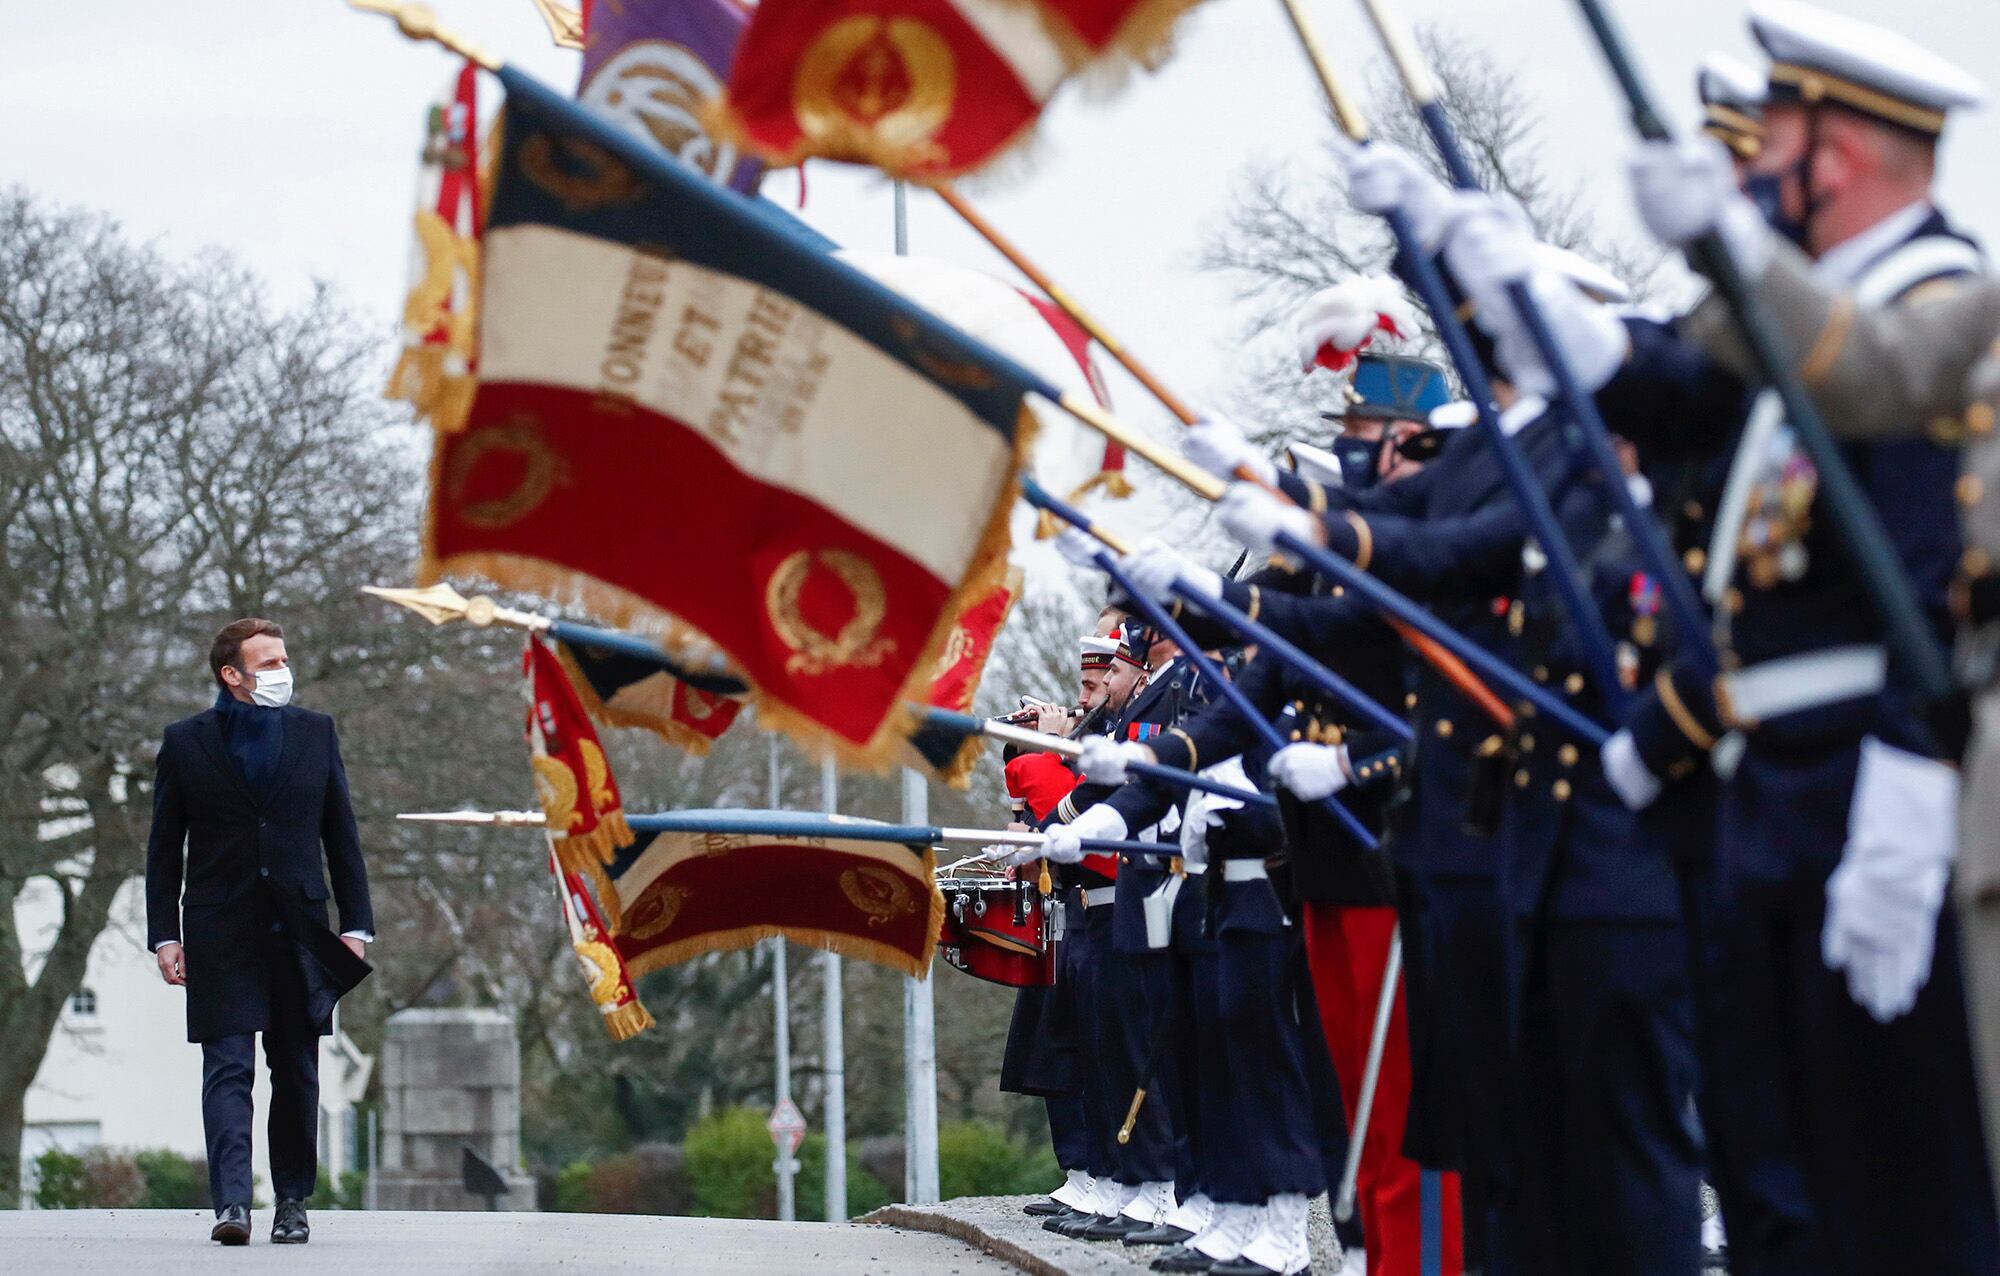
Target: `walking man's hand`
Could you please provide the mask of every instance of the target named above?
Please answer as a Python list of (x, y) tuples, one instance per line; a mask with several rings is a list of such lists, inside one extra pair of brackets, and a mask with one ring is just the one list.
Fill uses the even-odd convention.
[(184, 948), (179, 942), (171, 942), (163, 945), (156, 951), (156, 957), (163, 980), (169, 985), (184, 986), (186, 982)]
[(366, 941), (354, 936), (342, 936), (341, 940), (357, 958), (366, 959)]

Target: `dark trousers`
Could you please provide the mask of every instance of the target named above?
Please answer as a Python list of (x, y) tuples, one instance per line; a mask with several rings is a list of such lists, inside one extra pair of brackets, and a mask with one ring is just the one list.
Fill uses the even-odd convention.
[(1673, 922), (1545, 920), (1522, 928), (1527, 961), (1521, 1020), (1521, 1072), (1535, 1129), (1528, 1143), (1532, 1177), (1555, 1207), (1560, 1264), (1547, 1270), (1579, 1276), (1684, 1276), (1699, 1270), (1701, 1144), (1692, 1109), (1697, 1069), (1684, 935)]
[(1079, 1087), (1077, 1092), (1083, 1124), (1084, 1158), (1076, 1167), (1063, 1162), (1063, 1168), (1080, 1168), (1098, 1178), (1110, 1177), (1116, 1168), (1113, 1156), (1113, 1138), (1124, 1110), (1110, 1093), (1100, 1055), (1101, 1021), (1108, 1011), (1103, 999), (1101, 974), (1111, 959), (1111, 907), (1073, 910), (1066, 929), (1058, 979), (1067, 986), (1076, 1021)]
[[(1723, 961), (1744, 1002), (1741, 1028), (1766, 1058), (1760, 1075), (1779, 1081), (1762, 1102), (1787, 1106), (1800, 1141), (1800, 1163), (1817, 1225), (1816, 1255), (1826, 1276), (1855, 1276), (1890, 1271), (1946, 1276), (2000, 1271), (2000, 1240), (1972, 1070), (1956, 924), (1949, 905), (1942, 911), (1931, 974), (1911, 1012), (1882, 1025), (1852, 1000), (1843, 977), (1826, 968), (1820, 948), (1824, 917), (1823, 884), (1764, 885), (1738, 881), (1724, 904)], [(1728, 1215), (1733, 1260), (1738, 1240)]]
[[(275, 1198), (304, 1200), (312, 1195), (317, 1177), (319, 1027), (308, 1019), (306, 988), (296, 954), (288, 947), (274, 946), (269, 958), (274, 964), (269, 1026), (263, 1033), (265, 1059), (272, 1085), (266, 1123)], [(252, 1140), (256, 1033), (244, 1033), (203, 1041), (203, 1115), (213, 1206), (253, 1203)]]
[(1044, 1100), (1054, 1153), (1058, 1167), (1066, 1171), (1089, 1172), (1091, 1157), (1088, 1121), (1081, 1092), (1047, 1096)]
[(1436, 1021), (1422, 1026), (1431, 1041), (1443, 1113), (1460, 1126), (1442, 1139), (1460, 1152), (1462, 1210), (1469, 1236), (1483, 1239), (1484, 1270), (1491, 1276), (1548, 1276), (1555, 1268), (1555, 1224), (1548, 1198), (1527, 1154), (1532, 1129), (1513, 1027), (1518, 953), (1494, 879), (1465, 876), (1421, 875), (1414, 884), (1424, 898), (1424, 961), (1430, 972), (1430, 1011)]
[(1197, 994), (1205, 999), (1210, 1042), (1200, 1104), (1207, 1158), (1205, 1184), (1217, 1202), (1261, 1204), (1273, 1195), (1292, 1192), (1314, 1197), (1328, 1188), (1310, 1086), (1304, 1029), (1296, 1014), (1291, 936), (1230, 929), (1217, 938), (1215, 958), (1205, 963)]
[[(1175, 1053), (1169, 1048), (1154, 1051), (1155, 1040), (1174, 1008), (1176, 986), (1171, 955), (1165, 950), (1134, 953), (1109, 949), (1100, 954), (1098, 992), (1098, 1052), (1110, 1119), (1112, 1176), (1118, 1183), (1177, 1182), (1184, 1151), (1173, 1122)], [(1128, 1144), (1115, 1141), (1135, 1093), (1142, 1085), (1146, 1090)]]
[[(279, 1028), (261, 1034), (272, 1086), (267, 1125), (274, 1194), (279, 1199), (305, 1199), (312, 1195), (317, 1175), (318, 1035), (313, 1029)], [(252, 1099), (256, 1034), (245, 1033), (203, 1042), (203, 1112), (212, 1200), (217, 1208), (230, 1204), (252, 1203)]]

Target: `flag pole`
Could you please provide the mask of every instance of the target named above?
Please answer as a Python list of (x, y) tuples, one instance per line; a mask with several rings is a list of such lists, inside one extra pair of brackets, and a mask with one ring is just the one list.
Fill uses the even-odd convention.
[[(774, 1053), (774, 1113), (792, 1105), (789, 1005), (788, 941), (782, 934), (771, 938)], [(778, 1145), (775, 1149), (774, 1171), (776, 1175), (778, 1216), (780, 1221), (796, 1221), (795, 1177), (800, 1164), (791, 1148)], [(781, 806), (781, 747), (778, 735), (773, 732), (768, 738), (768, 804), (773, 810)]]
[[(823, 1117), (825, 1129), (824, 1218), (828, 1223), (845, 1223), (849, 1217), (846, 1175), (846, 1123), (844, 1077), (844, 1021), (842, 960), (839, 954), (830, 950), (821, 954), (823, 985), (822, 1047), (823, 1083)], [(831, 751), (822, 756), (821, 784), (823, 812), (829, 816), (838, 814), (838, 766)]]
[[(905, 1081), (905, 1194), (908, 1204), (936, 1204), (940, 1198), (935, 1019), (934, 995), (931, 981), (906, 975), (903, 986)], [(902, 820), (907, 824), (920, 824), (928, 819), (928, 793), (925, 778), (912, 768), (904, 768), (901, 773)], [(899, 178), (893, 183), (894, 251), (898, 257), (908, 256), (908, 184)]]

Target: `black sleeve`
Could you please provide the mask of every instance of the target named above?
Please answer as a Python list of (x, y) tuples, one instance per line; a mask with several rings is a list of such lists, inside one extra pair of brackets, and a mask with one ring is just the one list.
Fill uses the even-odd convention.
[(338, 910), (341, 931), (374, 931), (368, 883), (336, 729), (330, 718), (327, 722), (329, 756), (328, 781), (322, 814), (321, 838), (331, 879), (331, 887)]
[(1647, 463), (1693, 459), (1711, 455), (1729, 445), (1748, 411), (1752, 398), (1745, 384), (1707, 354), (1680, 338), (1669, 324), (1630, 317), (1624, 321), (1633, 347), (1625, 364), (1594, 397), (1608, 428), (1639, 446)]
[(173, 737), (170, 732), (164, 739), (156, 761), (153, 797), (153, 812), (147, 848), (146, 887), (148, 947), (155, 950), (160, 944), (181, 939), (180, 908), (187, 823), (183, 797), (171, 751)]

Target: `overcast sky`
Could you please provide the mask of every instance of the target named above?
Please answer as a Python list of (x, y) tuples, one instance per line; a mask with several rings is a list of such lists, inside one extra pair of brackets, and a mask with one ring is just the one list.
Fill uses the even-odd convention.
[[(384, 19), (350, 12), (337, 0), (93, 0), (86, 4), (0, 0), (0, 177), (56, 201), (108, 211), (133, 233), (178, 253), (216, 244), (240, 256), (287, 298), (324, 278), (390, 330), (404, 287), (422, 111), (454, 68), (442, 49), (405, 42)], [(1218, 218), (1246, 161), (1306, 155), (1321, 130), (1320, 99), (1276, 0), (1208, 0), (1184, 24), (1177, 56), (1109, 102), (1065, 94), (1045, 117), (1032, 167), (977, 198), (985, 212), (1185, 393), (1198, 398), (1224, 382), (1233, 327), (1225, 284), (1193, 267), (1203, 229)], [(1609, 216), (1630, 223), (1621, 163), (1630, 132), (1571, 0), (1406, 0), (1415, 19), (1445, 24), (1485, 46), (1542, 108), (1548, 162), (1559, 173), (1592, 180), (1588, 192)], [(1751, 53), (1740, 4), (1729, 0), (1610, 0), (1664, 104), (1691, 121), (1693, 65), (1707, 48)], [(1992, 0), (1919, 0), (1901, 5), (1835, 0), (1828, 7), (1889, 22), (2000, 87), (2000, 4)], [(567, 90), (574, 87), (580, 55), (553, 48), (529, 0), (446, 0), (436, 5), (446, 22)], [(1992, 240), (2000, 233), (2000, 116), (1991, 110), (1960, 120), (1946, 141), (1943, 200), (1964, 225)], [(891, 198), (881, 178), (815, 164), (804, 217), (855, 248), (890, 248)], [(913, 195), (911, 251), (1005, 272), (1007, 266), (931, 198)], [(1360, 82), (1378, 56), (1353, 0), (1310, 0), (1339, 66)], [(786, 173), (767, 182), (767, 194), (793, 208), (797, 181)], [(1114, 383), (1114, 397), (1137, 416), (1150, 410), (1134, 385)]]

